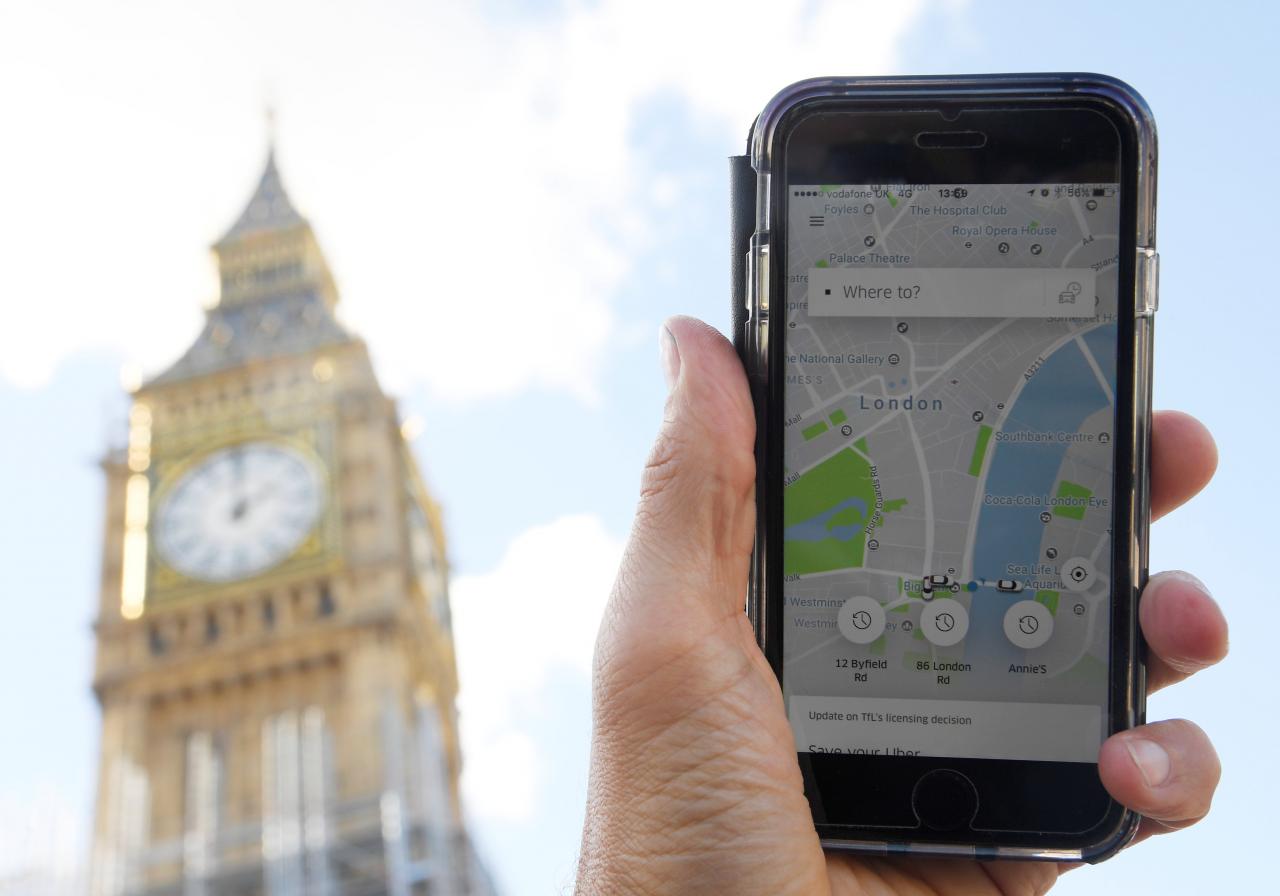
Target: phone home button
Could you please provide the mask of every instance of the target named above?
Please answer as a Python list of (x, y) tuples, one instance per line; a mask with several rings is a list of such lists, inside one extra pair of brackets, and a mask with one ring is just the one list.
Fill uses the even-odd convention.
[(976, 814), (978, 806), (978, 795), (975, 787), (965, 775), (950, 769), (938, 769), (923, 775), (917, 782), (912, 792), (912, 807), (921, 824), (933, 830), (948, 831), (968, 826)]

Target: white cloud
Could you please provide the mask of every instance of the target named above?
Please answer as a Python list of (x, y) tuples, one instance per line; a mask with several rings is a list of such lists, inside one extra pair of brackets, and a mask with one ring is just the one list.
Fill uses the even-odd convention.
[(551, 673), (558, 669), (589, 679), (595, 634), (620, 558), (623, 543), (608, 534), (599, 518), (591, 515), (566, 516), (523, 532), (510, 543), (496, 568), (483, 574), (457, 577), (451, 590), (461, 687), (459, 706), (465, 761), (463, 786), (469, 810), (478, 818), (523, 821), (533, 817), (540, 803), (539, 781), (550, 744), (536, 742), (530, 731), (530, 715), (545, 697)]
[(310, 213), (336, 265), (347, 318), (368, 339), (393, 387), (423, 381), (438, 394), (458, 399), (510, 395), (532, 388), (565, 390), (591, 402), (598, 371), (621, 325), (610, 301), (636, 254), (654, 238), (656, 212), (679, 187), (636, 148), (637, 112), (647, 100), (666, 96), (685, 101), (700, 124), (724, 135), (725, 153), (739, 149), (752, 117), (779, 86), (809, 74), (888, 71), (898, 41), (923, 4), (795, 1), (706, 3), (666, 0), (569, 3), (564, 12), (526, 22), (501, 20), (481, 4), (347, 8), (302, 2), (170, 4), (152, 0), (121, 9), (87, 3), (29, 4), (0, 33), (0, 79), (24, 86), (6, 98), (11, 137), (0, 146), (0, 240), (8, 257), (0, 273), (0, 377), (34, 386), (71, 353), (94, 347), (113, 349), (154, 371), (179, 351), (198, 327), (198, 303), (211, 297), (214, 282), (201, 250), (236, 213), (260, 164), (264, 80), (280, 109), (283, 172), (297, 202)]

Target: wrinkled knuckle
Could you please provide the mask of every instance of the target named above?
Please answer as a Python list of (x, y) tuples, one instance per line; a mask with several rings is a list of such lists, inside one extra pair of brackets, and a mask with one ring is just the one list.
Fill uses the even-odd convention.
[(1159, 654), (1159, 658), (1173, 671), (1184, 677), (1197, 673), (1215, 664), (1218, 660), (1213, 658), (1205, 660), (1180, 656), (1167, 652)]
[(754, 487), (756, 470), (754, 451), (750, 449), (735, 449), (727, 452), (724, 458), (724, 480), (733, 492), (748, 491)]
[(684, 452), (683, 440), (668, 427), (664, 426), (658, 435), (643, 468), (641, 480), (641, 498), (649, 499), (670, 491), (678, 479), (681, 457)]

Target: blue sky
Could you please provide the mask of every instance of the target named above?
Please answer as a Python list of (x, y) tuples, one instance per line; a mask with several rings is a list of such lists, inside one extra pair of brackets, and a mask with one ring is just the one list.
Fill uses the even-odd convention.
[[(1160, 128), (1159, 246), (1163, 263), (1156, 366), (1157, 406), (1183, 408), (1206, 420), (1219, 438), (1223, 466), (1209, 491), (1152, 531), (1154, 567), (1186, 566), (1214, 589), (1233, 624), (1233, 656), (1221, 667), (1152, 700), (1152, 717), (1193, 717), (1216, 739), (1226, 768), (1214, 816), (1197, 828), (1070, 876), (1060, 892), (1202, 892), (1243, 887), (1262, 873), (1270, 809), (1280, 798), (1269, 764), (1280, 728), (1270, 687), (1270, 506), (1276, 488), (1271, 335), (1279, 323), (1263, 261), (1273, 255), (1277, 87), (1269, 65), (1280, 18), (1271, 3), (929, 3), (894, 6), (783, 1), (732, 16), (688, 4), (494, 2), (471, 6), (382, 2), (351, 10), (336, 4), (42, 4), (40, 10), (0, 12), (0, 98), (10, 128), (0, 151), (0, 453), (0, 717), (19, 720), (0, 745), (0, 872), (75, 852), (75, 826), (90, 813), (97, 721), (89, 685), (101, 510), (97, 459), (122, 408), (121, 367), (154, 370), (191, 339), (213, 287), (205, 248), (238, 211), (263, 161), (265, 98), (277, 104), (282, 172), (294, 199), (316, 226), (338, 276), (346, 319), (369, 340), (384, 379), (423, 428), (414, 446), (447, 513), (454, 568), (471, 816), (484, 853), (509, 895), (558, 892), (571, 882), (586, 779), (590, 635), (634, 506), (638, 474), (663, 403), (655, 336), (662, 318), (681, 311), (726, 324), (725, 156), (739, 151), (752, 115), (778, 87), (803, 75), (1089, 69), (1125, 78), (1148, 98)], [(529, 624), (496, 636), (483, 621), (496, 604)], [(494, 653), (531, 672), (491, 672)], [(20, 833), (33, 817), (41, 834), (32, 845)], [(496, 792), (518, 783), (516, 799), (504, 807)]]

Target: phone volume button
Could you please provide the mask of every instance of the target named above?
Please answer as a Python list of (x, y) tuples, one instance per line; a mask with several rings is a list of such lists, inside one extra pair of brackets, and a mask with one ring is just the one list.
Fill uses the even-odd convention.
[(749, 296), (759, 319), (767, 316), (770, 302), (769, 287), (769, 250), (768, 233), (758, 231), (752, 238), (752, 243), (748, 256), (747, 264)]
[(1141, 246), (1137, 250), (1137, 275), (1138, 301), (1137, 315), (1142, 316), (1152, 316), (1159, 308), (1159, 254), (1155, 249)]

